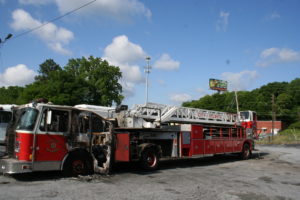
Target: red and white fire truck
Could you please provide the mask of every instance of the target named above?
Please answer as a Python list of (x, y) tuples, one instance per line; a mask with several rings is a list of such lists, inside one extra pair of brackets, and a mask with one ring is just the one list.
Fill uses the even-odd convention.
[(67, 175), (89, 174), (94, 172), (101, 173), (109, 173), (114, 162), (124, 162), (139, 161), (144, 169), (152, 170), (157, 169), (161, 159), (167, 159), (211, 156), (216, 154), (237, 153), (244, 159), (248, 159), (254, 147), (253, 136), (246, 133), (246, 129), (242, 127), (237, 114), (191, 108), (173, 106), (151, 103), (144, 105), (135, 105), (131, 110), (124, 106), (113, 108), (85, 105), (78, 105), (74, 107), (53, 105), (42, 103), (32, 103), (19, 107), (14, 113), (14, 120), (7, 133), (7, 157), (0, 159), (0, 172), (9, 174), (39, 171), (61, 170)]
[(241, 123), (242, 127), (244, 127), (246, 131), (246, 134), (255, 138), (256, 139), (258, 139), (257, 126), (257, 116), (256, 112), (248, 110), (249, 111), (243, 111), (239, 112), (238, 118), (239, 116), (239, 120)]

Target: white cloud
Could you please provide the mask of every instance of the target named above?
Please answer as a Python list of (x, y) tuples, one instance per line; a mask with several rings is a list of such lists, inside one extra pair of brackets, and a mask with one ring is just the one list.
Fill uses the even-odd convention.
[[(66, 55), (70, 55), (72, 53), (63, 46), (67, 45), (74, 37), (74, 33), (62, 27), (58, 27), (54, 24), (52, 23), (48, 23), (48, 24), (44, 26), (39, 29), (32, 32), (34, 34), (41, 39), (53, 50), (58, 53)], [(13, 11), (12, 15), (13, 21), (10, 25), (15, 31), (27, 31), (35, 28), (40, 26), (44, 23), (40, 21), (35, 19), (27, 12), (21, 9), (16, 9), (18, 10)]]
[(135, 94), (135, 85), (134, 83), (123, 80), (120, 81), (120, 82), (122, 86), (123, 91), (123, 95), (128, 98), (129, 97), (133, 97)]
[(202, 88), (198, 88), (197, 87), (196, 92), (199, 93), (199, 96), (196, 97), (200, 98), (206, 95), (207, 94), (206, 90), (205, 90)]
[(265, 21), (270, 21), (275, 20), (281, 18), (281, 17), (275, 10), (274, 12), (270, 14), (265, 17)]
[(13, 11), (12, 15), (13, 21), (10, 25), (13, 29), (19, 31), (17, 30), (22, 30), (26, 29), (26, 30), (34, 28), (41, 25), (42, 23), (37, 20), (33, 19), (29, 13), (21, 9), (16, 9), (18, 10)]
[(154, 63), (153, 67), (159, 69), (166, 70), (170, 70), (168, 71), (178, 69), (180, 66), (180, 62), (178, 61), (176, 61), (172, 59), (171, 58), (168, 54), (164, 54)]
[(23, 64), (18, 64), (18, 65), (10, 67), (9, 67), (5, 70), (3, 74), (0, 73), (0, 86), (23, 86), (27, 84), (32, 83), (34, 80), (34, 76), (36, 76), (36, 73), (32, 70), (27, 68), (27, 66)]
[[(143, 16), (150, 20), (152, 15), (151, 11), (141, 2), (138, 0), (98, 0), (93, 2), (86, 0), (74, 0), (70, 1), (66, 0), (19, 0), (19, 3), (25, 5), (33, 5), (37, 6), (44, 5), (52, 3), (56, 4), (60, 13), (63, 14), (87, 4), (92, 3), (76, 11), (73, 15), (82, 16), (94, 16), (96, 15), (113, 19), (120, 21), (127, 21), (132, 19), (137, 16)], [(3, 1), (5, 0), (0, 0), (0, 2)]]
[(219, 19), (217, 21), (216, 27), (218, 31), (222, 31), (226, 32), (227, 30), (227, 29), (229, 22), (229, 18), (230, 14), (229, 12), (221, 11), (219, 15)]
[[(122, 21), (123, 20), (127, 20), (131, 19), (136, 16), (142, 15), (149, 19), (151, 18), (152, 14), (150, 10), (142, 3), (138, 0), (98, 0), (89, 5), (83, 8), (76, 12), (77, 15), (86, 16), (94, 15), (98, 15)], [(55, 4), (56, 3), (60, 12), (60, 13), (64, 13), (68, 12), (73, 9), (77, 8), (89, 2), (85, 0), (74, 0), (70, 1), (64, 0), (55, 0)]]
[(281, 17), (277, 12), (273, 12), (270, 16), (270, 19), (277, 19)]
[(202, 88), (198, 88), (197, 87), (196, 92), (200, 93), (204, 93), (206, 91)]
[(246, 70), (237, 73), (229, 72), (225, 72), (221, 74), (222, 79), (228, 81), (228, 84), (229, 90), (236, 90), (238, 91), (243, 90), (247, 90), (254, 82), (258, 77), (258, 75), (257, 71), (250, 71)]
[(19, 3), (25, 5), (44, 5), (48, 4), (52, 2), (52, 0), (19, 0)]
[(123, 35), (114, 38), (112, 43), (105, 48), (104, 52), (104, 56), (109, 60), (113, 60), (118, 62), (121, 63), (131, 64), (146, 57), (146, 53), (143, 51), (142, 47), (129, 41), (127, 36)]
[(184, 93), (175, 93), (177, 94), (172, 94), (170, 95), (170, 99), (171, 101), (176, 103), (180, 103), (184, 102), (189, 101), (192, 99), (191, 95)]
[(67, 55), (71, 55), (72, 53), (72, 52), (64, 48), (63, 47), (61, 43), (57, 42), (53, 42), (48, 44), (50, 48), (54, 50), (56, 52), (60, 54)]
[(111, 44), (110, 44), (104, 49), (104, 53), (103, 58), (108, 61), (111, 65), (119, 66), (121, 71), (123, 75), (123, 79), (121, 82), (124, 91), (124, 95), (128, 97), (134, 95), (134, 88), (136, 84), (142, 83), (144, 79), (141, 72), (138, 62), (144, 60), (146, 56), (146, 54), (140, 45), (130, 42), (127, 36), (122, 35), (114, 38)]
[(158, 79), (157, 82), (160, 86), (166, 86), (166, 81), (162, 79)]
[(262, 57), (260, 58), (265, 58), (277, 53), (278, 52), (278, 48), (268, 48), (270, 49), (266, 49), (262, 51), (260, 56)]
[[(119, 66), (123, 76), (120, 82), (123, 87), (123, 94), (127, 97), (134, 96), (135, 92), (135, 86), (138, 84), (144, 83), (144, 78), (143, 74), (139, 65), (140, 62), (145, 65), (146, 65), (145, 59), (147, 55), (141, 46), (130, 41), (126, 35), (121, 35), (114, 38), (111, 43), (104, 48), (104, 53), (102, 57), (106, 60), (112, 65)], [(159, 65), (156, 65), (156, 67), (159, 66), (159, 68), (168, 70), (177, 69), (180, 63), (177, 61), (172, 60), (168, 54), (163, 54), (160, 59)], [(159, 83), (163, 85), (164, 82), (160, 81)]]
[(269, 48), (262, 51), (260, 55), (260, 59), (256, 63), (258, 66), (265, 67), (269, 66), (273, 64), (282, 63), (293, 62), (300, 61), (300, 52), (292, 49), (284, 48), (280, 48), (272, 47), (274, 48)]

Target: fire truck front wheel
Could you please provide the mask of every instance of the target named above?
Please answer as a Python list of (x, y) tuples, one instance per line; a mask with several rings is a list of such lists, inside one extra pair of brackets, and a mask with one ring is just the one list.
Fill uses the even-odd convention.
[(93, 173), (93, 171), (91, 159), (90, 160), (87, 156), (75, 154), (74, 155), (70, 155), (65, 162), (63, 168), (63, 173), (64, 175), (69, 177), (69, 176), (88, 175)]
[(251, 152), (250, 147), (248, 143), (246, 143), (243, 145), (243, 149), (241, 153), (240, 154), (241, 159), (246, 160), (250, 158), (251, 154)]
[(154, 148), (147, 148), (142, 152), (140, 162), (143, 169), (146, 170), (150, 171), (155, 170), (158, 168), (159, 162), (159, 155), (158, 151)]

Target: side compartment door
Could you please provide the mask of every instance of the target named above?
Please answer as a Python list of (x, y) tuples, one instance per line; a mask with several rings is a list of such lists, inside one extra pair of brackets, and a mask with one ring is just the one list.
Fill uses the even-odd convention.
[(224, 140), (220, 139), (219, 140), (215, 140), (215, 153), (224, 153), (225, 152), (224, 145)]
[(203, 131), (203, 127), (198, 125), (192, 125), (192, 155), (203, 155), (204, 153), (204, 144)]
[(205, 145), (204, 152), (205, 150), (204, 154), (214, 154), (215, 152), (215, 141), (211, 139), (207, 139), (209, 140), (205, 140), (204, 145)]
[(130, 148), (129, 150), (130, 144), (130, 137), (129, 133), (116, 133), (116, 142), (115, 157), (115, 161), (119, 161), (126, 162), (130, 161)]

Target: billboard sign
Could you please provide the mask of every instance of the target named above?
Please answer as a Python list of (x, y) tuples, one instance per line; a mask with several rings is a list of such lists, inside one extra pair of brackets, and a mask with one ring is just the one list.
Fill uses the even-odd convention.
[(228, 85), (227, 81), (215, 79), (209, 79), (209, 85), (210, 89), (214, 90), (223, 91), (227, 91), (227, 85)]

